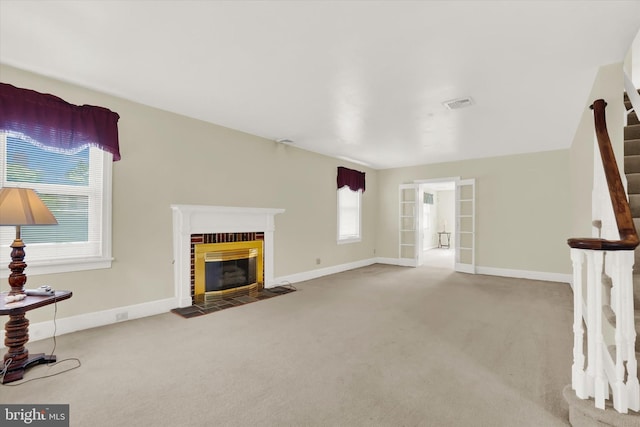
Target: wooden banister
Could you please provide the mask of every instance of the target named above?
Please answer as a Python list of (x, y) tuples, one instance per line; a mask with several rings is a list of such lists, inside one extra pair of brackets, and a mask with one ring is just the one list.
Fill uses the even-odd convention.
[(640, 242), (636, 231), (625, 191), (621, 180), (619, 171), (606, 126), (605, 112), (606, 102), (598, 98), (591, 107), (594, 112), (595, 129), (601, 158), (618, 230), (620, 240), (609, 240), (597, 238), (570, 238), (567, 242), (570, 247), (578, 249), (605, 250), (634, 250)]

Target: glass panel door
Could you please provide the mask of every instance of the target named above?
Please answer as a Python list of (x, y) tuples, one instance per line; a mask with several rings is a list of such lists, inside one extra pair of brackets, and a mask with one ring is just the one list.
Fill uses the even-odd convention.
[(419, 184), (401, 184), (399, 190), (400, 207), (399, 218), (399, 257), (405, 265), (416, 266), (419, 264), (419, 260), (421, 243), (419, 238), (420, 232), (420, 209)]
[(456, 184), (456, 193), (455, 197), (456, 201), (456, 212), (455, 249), (456, 253), (455, 270), (461, 272), (465, 272), (475, 274), (475, 179), (460, 180)]

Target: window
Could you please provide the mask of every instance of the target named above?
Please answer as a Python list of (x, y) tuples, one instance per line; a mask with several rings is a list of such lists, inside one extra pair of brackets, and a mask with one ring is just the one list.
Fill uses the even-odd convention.
[(336, 177), (338, 200), (337, 199), (338, 213), (338, 219), (337, 223), (338, 234), (337, 238), (339, 243), (348, 243), (361, 241), (361, 198), (362, 194), (365, 190), (365, 173), (363, 172), (340, 166), (337, 169), (337, 179)]
[(347, 185), (337, 190), (338, 196), (338, 243), (344, 243), (357, 242), (361, 241), (361, 202), (362, 190), (355, 191), (351, 190)]
[[(59, 225), (49, 226), (24, 226), (20, 231), (26, 246), (26, 258), (29, 275), (111, 267), (111, 184), (112, 155), (93, 146), (87, 146), (72, 154), (67, 154), (40, 146), (36, 141), (0, 131), (0, 186), (33, 188), (57, 219)], [(15, 229), (11, 227), (0, 227), (0, 247), (8, 248), (15, 236)], [(7, 265), (10, 261), (10, 250), (0, 250), (0, 264)], [(7, 277), (10, 271), (6, 269), (0, 271), (1, 277)]]

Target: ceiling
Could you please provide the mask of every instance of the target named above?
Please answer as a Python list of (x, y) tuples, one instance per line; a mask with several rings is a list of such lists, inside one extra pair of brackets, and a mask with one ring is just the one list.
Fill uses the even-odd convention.
[[(599, 66), (622, 61), (640, 27), (640, 1), (153, 1), (60, 1), (0, 0), (0, 62), (145, 104), (270, 139), (290, 139), (296, 147), (363, 164), (378, 169), (567, 148), (571, 141)], [(448, 111), (442, 102), (462, 97), (473, 97), (474, 106)]]

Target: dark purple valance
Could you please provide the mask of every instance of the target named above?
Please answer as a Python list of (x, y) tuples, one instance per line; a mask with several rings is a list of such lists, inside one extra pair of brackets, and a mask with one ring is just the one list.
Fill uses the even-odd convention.
[(88, 146), (94, 146), (112, 154), (114, 161), (120, 160), (117, 123), (119, 118), (118, 114), (102, 107), (86, 105), (79, 106), (71, 104), (53, 95), (40, 93), (32, 90), (19, 88), (5, 83), (0, 83), (0, 130), (18, 134), (36, 144), (63, 152), (77, 152)]
[(347, 185), (352, 191), (356, 191), (360, 190), (365, 191), (365, 173), (356, 170), (350, 169), (343, 167), (337, 167), (337, 185), (338, 189), (339, 189)]

